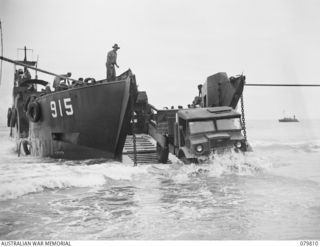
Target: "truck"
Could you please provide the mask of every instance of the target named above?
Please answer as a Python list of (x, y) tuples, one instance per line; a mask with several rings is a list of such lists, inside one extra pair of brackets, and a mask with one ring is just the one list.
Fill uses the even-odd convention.
[(215, 107), (195, 108), (175, 110), (159, 110), (157, 113), (157, 121), (149, 123), (149, 133), (157, 142), (157, 152), (159, 162), (164, 163), (168, 162), (168, 153), (173, 154), (185, 164), (196, 163), (200, 163), (208, 159), (210, 155), (216, 153), (220, 154), (228, 150), (233, 150), (236, 152), (243, 152), (248, 151), (249, 147), (242, 132), (241, 115), (230, 107), (223, 106), (221, 107)]
[(167, 163), (169, 153), (173, 154), (185, 164), (196, 163), (200, 163), (206, 160), (213, 154), (220, 154), (232, 150), (236, 152), (243, 152), (250, 151), (251, 148), (247, 141), (245, 131), (245, 123), (242, 117), (243, 111), (240, 115), (235, 109), (242, 94), (245, 81), (244, 75), (228, 78), (226, 73), (222, 72), (208, 77), (206, 82), (202, 85), (198, 85), (199, 95), (195, 97), (194, 102), (185, 109), (168, 109), (158, 110), (153, 107), (156, 112), (153, 117), (149, 122), (148, 129), (148, 134), (157, 142), (157, 155), (159, 163)]

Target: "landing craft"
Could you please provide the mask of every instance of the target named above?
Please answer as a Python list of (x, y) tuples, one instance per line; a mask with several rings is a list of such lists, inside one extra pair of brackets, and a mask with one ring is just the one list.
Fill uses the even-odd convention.
[[(0, 59), (14, 64), (15, 70), (13, 86), (13, 104), (8, 110), (7, 121), (11, 136), (15, 136), (17, 141), (17, 150), (19, 154), (22, 148), (24, 153), (36, 156), (71, 159), (106, 158), (120, 160), (122, 156), (122, 151), (131, 121), (132, 103), (136, 100), (137, 88), (134, 74), (129, 70), (119, 76), (113, 81), (109, 82), (105, 79), (95, 81), (92, 77), (82, 81), (71, 79), (37, 68), (37, 61), (27, 61), (27, 54), (25, 48), (25, 56), (23, 61), (15, 61), (1, 56)], [(28, 70), (29, 69), (60, 77), (66, 82), (60, 85), (55, 91), (51, 91), (48, 81), (32, 78)], [(37, 89), (42, 86), (42, 90)]]

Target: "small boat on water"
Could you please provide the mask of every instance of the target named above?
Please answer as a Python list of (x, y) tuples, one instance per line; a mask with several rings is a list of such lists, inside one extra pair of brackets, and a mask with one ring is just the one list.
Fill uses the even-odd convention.
[[(64, 84), (61, 88), (51, 91), (49, 82), (36, 78), (32, 78), (27, 68), (46, 73), (46, 71), (37, 68), (37, 61), (27, 61), (25, 48), (25, 56), (23, 61), (14, 61), (0, 56), (2, 60), (15, 64), (15, 73), (13, 91), (13, 104), (8, 110), (7, 121), (11, 136), (15, 136), (17, 141), (17, 150), (19, 155), (21, 149), (28, 155), (68, 159), (108, 158), (120, 161), (128, 130), (129, 132), (133, 103), (136, 99), (137, 91), (135, 77), (129, 69), (114, 80), (110, 82), (105, 79), (96, 81), (92, 78), (82, 81), (62, 77), (67, 82), (73, 82)], [(42, 86), (46, 87), (41, 90), (37, 89)], [(47, 74), (56, 75), (48, 71)]]
[(289, 117), (284, 117), (286, 118), (279, 119), (279, 122), (299, 122), (299, 120), (294, 117), (293, 118)]
[(299, 121), (295, 116), (294, 114), (293, 117), (284, 117), (281, 119), (279, 119), (279, 122), (299, 122)]

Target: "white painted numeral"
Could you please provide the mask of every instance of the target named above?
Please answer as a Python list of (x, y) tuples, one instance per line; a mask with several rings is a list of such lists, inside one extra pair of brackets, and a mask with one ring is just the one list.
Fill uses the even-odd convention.
[(62, 109), (61, 102), (59, 99), (58, 102), (60, 111), (60, 115), (62, 118), (63, 114)]
[(61, 117), (63, 117), (63, 115), (71, 116), (74, 113), (73, 108), (71, 101), (71, 98), (66, 98), (64, 99), (63, 100), (63, 105), (61, 104), (61, 100), (58, 100), (59, 109), (58, 107), (57, 109), (57, 105), (55, 101), (50, 101), (51, 114), (53, 118), (57, 118), (58, 114), (58, 111)]
[[(71, 115), (73, 115), (73, 108), (71, 103), (71, 99), (70, 98), (66, 98), (65, 100), (64, 98), (64, 106), (66, 110), (66, 114), (70, 116)], [(69, 103), (71, 104), (68, 104)]]
[(56, 103), (54, 101), (50, 101), (50, 107), (52, 112), (51, 113), (52, 117), (55, 118), (57, 117), (57, 112)]

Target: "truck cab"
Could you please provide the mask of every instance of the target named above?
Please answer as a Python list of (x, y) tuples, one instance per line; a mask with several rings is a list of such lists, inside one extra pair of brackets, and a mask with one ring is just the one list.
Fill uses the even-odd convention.
[(169, 151), (185, 163), (197, 163), (206, 160), (213, 153), (221, 153), (232, 150), (239, 152), (250, 151), (250, 147), (242, 133), (243, 128), (241, 122), (241, 114), (237, 112), (231, 107), (224, 107), (193, 108), (174, 110), (161, 110), (157, 112), (157, 118), (154, 124), (149, 124), (149, 133), (157, 142), (157, 150), (159, 163), (167, 163)]
[(185, 162), (185, 163), (194, 162), (205, 159), (213, 152), (217, 153), (221, 153), (227, 150), (243, 151), (247, 151), (247, 145), (244, 136), (242, 135), (241, 114), (238, 113), (230, 107), (210, 107), (208, 108), (197, 108), (181, 110), (177, 112), (174, 133), (175, 137), (174, 140), (174, 152), (178, 158)]

